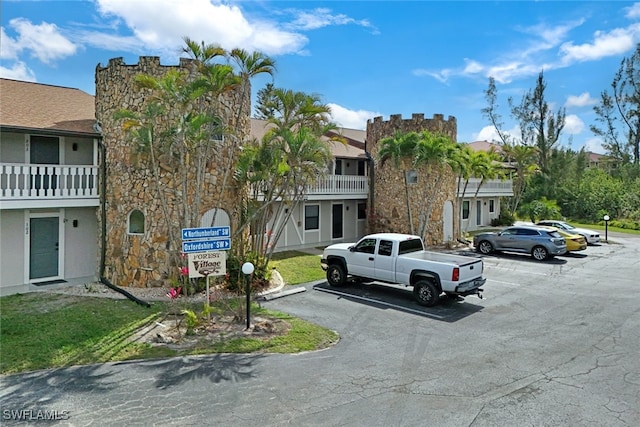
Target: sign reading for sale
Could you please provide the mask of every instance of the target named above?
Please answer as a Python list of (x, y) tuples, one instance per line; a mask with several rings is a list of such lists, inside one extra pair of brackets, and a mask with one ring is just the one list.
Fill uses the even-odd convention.
[(189, 273), (189, 278), (197, 278), (209, 276), (222, 276), (226, 274), (226, 251), (210, 251), (208, 252), (188, 253)]

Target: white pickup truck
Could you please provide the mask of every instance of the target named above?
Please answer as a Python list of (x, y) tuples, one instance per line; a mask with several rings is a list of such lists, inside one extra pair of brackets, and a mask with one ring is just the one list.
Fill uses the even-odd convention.
[(391, 284), (399, 284), (413, 287), (413, 293), (418, 303), (425, 306), (436, 305), (442, 293), (455, 298), (472, 295), (482, 298), (481, 287), (486, 281), (483, 277), (483, 261), (479, 258), (462, 256), (429, 251), (424, 250), (424, 245), (420, 236), (394, 233), (380, 233), (366, 236), (356, 243), (343, 243), (331, 245), (324, 249), (321, 261), (322, 268), (326, 271), (328, 283), (332, 286), (341, 286), (347, 283), (348, 278), (363, 282), (370, 282), (374, 281)]

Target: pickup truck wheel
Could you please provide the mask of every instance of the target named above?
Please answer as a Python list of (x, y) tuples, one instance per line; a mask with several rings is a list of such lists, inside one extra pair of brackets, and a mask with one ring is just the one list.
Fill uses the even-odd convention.
[(541, 246), (537, 246), (532, 249), (532, 254), (533, 258), (539, 261), (542, 261), (547, 259), (548, 257), (548, 253), (546, 249)]
[(482, 241), (478, 243), (477, 251), (485, 255), (489, 254), (494, 251), (493, 245), (489, 242), (485, 240)]
[(437, 287), (432, 281), (424, 280), (417, 282), (414, 286), (414, 295), (418, 303), (421, 305), (429, 307), (433, 306), (437, 304), (439, 300), (439, 293)]
[(343, 286), (346, 282), (346, 274), (344, 269), (341, 265), (337, 264), (333, 264), (328, 267), (326, 275), (328, 282), (330, 286)]

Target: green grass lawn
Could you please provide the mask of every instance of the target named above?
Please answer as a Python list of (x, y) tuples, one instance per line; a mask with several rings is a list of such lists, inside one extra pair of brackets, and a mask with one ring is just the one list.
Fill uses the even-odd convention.
[(311, 255), (303, 252), (295, 251), (285, 251), (287, 252), (275, 253), (269, 266), (276, 268), (283, 278), (286, 285), (296, 285), (320, 280), (325, 278), (325, 272), (321, 269), (320, 262), (321, 257), (317, 255)]
[[(228, 339), (216, 342), (201, 341), (193, 348), (178, 350), (164, 346), (156, 346), (131, 339), (140, 328), (163, 320), (169, 311), (175, 311), (176, 307), (164, 302), (153, 302), (150, 307), (144, 307), (127, 300), (65, 295), (34, 292), (0, 297), (0, 373), (4, 374), (58, 367), (115, 361), (199, 354), (245, 352), (291, 353), (325, 348), (338, 340), (337, 333), (286, 314), (270, 311), (252, 304), (252, 315), (263, 318), (284, 320), (290, 326), (287, 332), (270, 338), (263, 338), (252, 336)], [(201, 312), (203, 307), (192, 308)]]

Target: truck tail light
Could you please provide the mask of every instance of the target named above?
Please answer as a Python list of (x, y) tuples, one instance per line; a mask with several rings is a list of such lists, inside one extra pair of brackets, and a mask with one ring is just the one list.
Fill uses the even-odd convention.
[(457, 282), (459, 279), (459, 267), (454, 267), (452, 274), (452, 281)]

